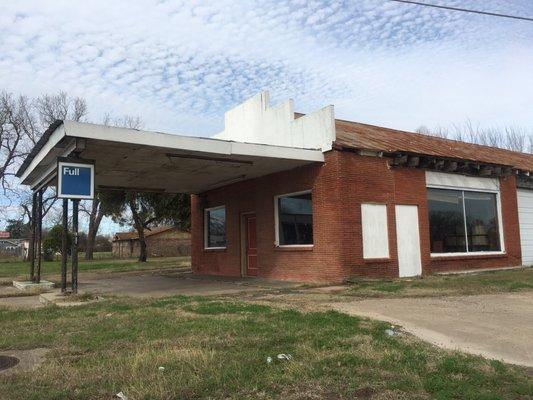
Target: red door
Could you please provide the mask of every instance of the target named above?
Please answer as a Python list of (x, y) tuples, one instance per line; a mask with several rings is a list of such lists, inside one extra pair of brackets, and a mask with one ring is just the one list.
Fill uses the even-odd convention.
[(253, 215), (245, 215), (246, 225), (246, 276), (258, 276), (257, 253), (257, 246), (256, 223), (256, 216), (252, 214)]

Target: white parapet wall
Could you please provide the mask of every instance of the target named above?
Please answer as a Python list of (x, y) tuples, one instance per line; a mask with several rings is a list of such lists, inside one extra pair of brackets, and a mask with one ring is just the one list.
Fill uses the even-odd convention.
[(324, 152), (331, 150), (335, 137), (335, 123), (333, 106), (331, 105), (295, 119), (293, 99), (287, 100), (278, 105), (270, 107), (269, 102), (269, 94), (266, 90), (255, 96), (225, 113), (225, 130), (213, 136), (215, 138), (240, 142), (264, 144), (312, 149), (320, 149)]

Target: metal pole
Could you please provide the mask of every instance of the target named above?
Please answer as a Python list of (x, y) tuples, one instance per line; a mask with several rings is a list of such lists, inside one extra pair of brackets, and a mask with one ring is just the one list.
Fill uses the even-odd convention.
[(42, 207), (43, 189), (38, 190), (38, 197), (37, 201), (38, 205), (37, 212), (37, 229), (38, 233), (37, 238), (37, 271), (35, 279), (36, 283), (40, 283), (41, 272), (42, 260), (42, 224), (43, 212)]
[(67, 287), (67, 269), (68, 247), (68, 199), (63, 199), (62, 229), (62, 239), (61, 262), (61, 292), (65, 292)]
[(71, 201), (73, 205), (72, 218), (72, 231), (73, 235), (72, 246), (72, 252), (71, 256), (72, 262), (72, 272), (71, 276), (72, 286), (72, 292), (77, 294), (78, 288), (78, 218), (79, 202), (78, 198)]
[(30, 247), (28, 250), (28, 256), (30, 263), (30, 280), (33, 282), (35, 279), (35, 267), (36, 243), (36, 231), (37, 223), (36, 225), (37, 213), (37, 192), (33, 192), (32, 198), (31, 223), (31, 230)]

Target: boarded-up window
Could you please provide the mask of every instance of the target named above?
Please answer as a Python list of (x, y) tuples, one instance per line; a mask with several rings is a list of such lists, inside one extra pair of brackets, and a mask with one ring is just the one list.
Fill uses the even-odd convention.
[(380, 204), (361, 204), (362, 224), (363, 248), (363, 255), (365, 259), (380, 258), (389, 258), (389, 253), (388, 231), (387, 216), (387, 209), (386, 205)]

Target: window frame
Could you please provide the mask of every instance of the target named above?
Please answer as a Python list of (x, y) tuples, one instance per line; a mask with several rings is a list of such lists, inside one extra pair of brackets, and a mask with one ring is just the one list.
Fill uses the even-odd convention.
[[(427, 184), (426, 189), (437, 189), (458, 191), (465, 192), (471, 192), (495, 194), (496, 202), (496, 212), (498, 220), (498, 229), (500, 244), (500, 251), (471, 251), (461, 252), (439, 253), (430, 252), (430, 258), (455, 257), (473, 257), (480, 256), (501, 255), (506, 254), (504, 236), (501, 202), (501, 194), (500, 190), (490, 189), (483, 189), (472, 187), (462, 187), (458, 186), (454, 187), (446, 185)], [(466, 231), (466, 213), (464, 199), (464, 193), (463, 196), (463, 203), (462, 203), (464, 219), (466, 239), (468, 244), (468, 235)], [(428, 209), (428, 228), (429, 226), (429, 206)], [(427, 190), (426, 191), (426, 203), (427, 201)]]
[[(275, 246), (279, 248), (287, 248), (306, 249), (310, 249), (314, 247), (314, 214), (313, 199), (312, 190), (306, 190), (302, 191), (287, 193), (274, 196), (274, 207), (275, 229)], [(294, 196), (302, 195), (305, 194), (311, 194), (312, 219), (313, 223), (313, 244), (292, 244), (284, 245), (280, 244), (279, 225), (279, 198)]]
[[(226, 205), (220, 205), (220, 206), (205, 208), (204, 211), (204, 250), (223, 250), (227, 249), (227, 222)], [(209, 242), (208, 237), (209, 231), (208, 227), (209, 223), (208, 212), (215, 210), (220, 209), (225, 209), (225, 214), (224, 233), (226, 245), (224, 246), (217, 246), (209, 247)]]

